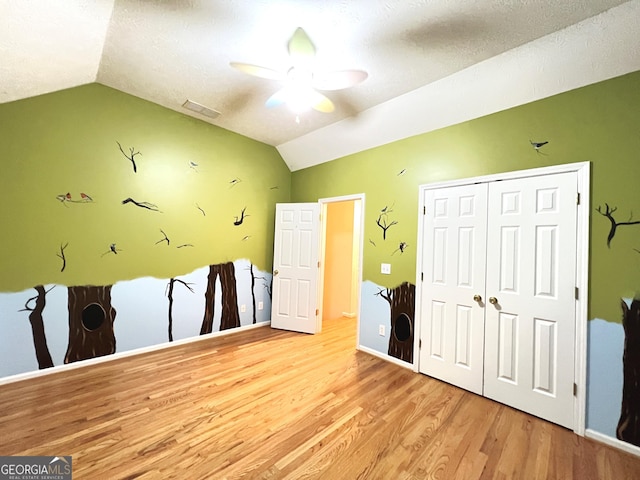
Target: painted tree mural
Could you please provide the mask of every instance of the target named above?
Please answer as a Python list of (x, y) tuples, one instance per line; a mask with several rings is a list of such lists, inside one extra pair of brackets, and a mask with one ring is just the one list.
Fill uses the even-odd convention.
[(393, 289), (380, 290), (378, 294), (388, 302), (390, 306), (390, 313), (391, 327), (388, 354), (401, 360), (411, 363), (413, 362), (414, 326), (415, 294), (415, 285), (405, 282)]
[(635, 298), (628, 307), (625, 301), (621, 302), (623, 313), (623, 326), (625, 333), (625, 338), (623, 354), (623, 388), (621, 414), (616, 431), (617, 438), (640, 447), (640, 299)]
[[(29, 318), (34, 344), (35, 351), (39, 369), (49, 368), (54, 366), (47, 343), (42, 314), (46, 304), (46, 292), (43, 285), (39, 285), (35, 287), (37, 295), (30, 298), (25, 304), (25, 308), (21, 311), (30, 311)], [(32, 308), (30, 303), (36, 301)]]
[(69, 340), (64, 362), (65, 364), (115, 353), (116, 349), (116, 341), (113, 328), (116, 312), (111, 303), (111, 285), (106, 286), (77, 286), (68, 288), (69, 332)]
[(207, 289), (205, 295), (205, 310), (200, 335), (212, 333), (215, 303), (216, 287), (216, 280), (220, 278), (222, 305), (220, 331), (240, 327), (240, 321), (237, 302), (237, 294), (235, 274), (235, 268), (233, 262), (228, 262), (223, 264), (211, 265), (208, 280)]

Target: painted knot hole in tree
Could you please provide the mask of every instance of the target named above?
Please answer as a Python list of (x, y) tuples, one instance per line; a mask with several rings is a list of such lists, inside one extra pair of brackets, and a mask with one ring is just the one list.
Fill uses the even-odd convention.
[(408, 341), (411, 337), (411, 321), (408, 315), (402, 312), (395, 320), (395, 324), (393, 330), (393, 334), (398, 342), (403, 342)]
[(84, 328), (89, 331), (94, 331), (100, 328), (104, 322), (106, 318), (106, 313), (102, 306), (96, 303), (91, 303), (84, 308), (82, 312), (82, 316), (81, 321)]

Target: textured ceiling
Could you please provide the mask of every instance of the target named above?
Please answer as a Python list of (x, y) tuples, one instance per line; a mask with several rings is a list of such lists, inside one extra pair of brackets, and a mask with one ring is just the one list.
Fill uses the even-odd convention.
[[(340, 1), (314, 0), (63, 0), (0, 0), (0, 104), (95, 81), (272, 145), (277, 146), (447, 76), (625, 2), (618, 0), (531, 0), (527, 1), (465, 0), (348, 0)], [(253, 63), (281, 70), (288, 69), (287, 41), (297, 27), (303, 27), (317, 48), (317, 68), (322, 70), (361, 69), (369, 72), (368, 80), (350, 89), (327, 93), (337, 106), (333, 114), (310, 112), (301, 116), (299, 124), (285, 106), (267, 110), (263, 102), (280, 87), (273, 81), (251, 77), (229, 67), (231, 61)], [(222, 112), (214, 121), (184, 109), (182, 105), (188, 99)]]

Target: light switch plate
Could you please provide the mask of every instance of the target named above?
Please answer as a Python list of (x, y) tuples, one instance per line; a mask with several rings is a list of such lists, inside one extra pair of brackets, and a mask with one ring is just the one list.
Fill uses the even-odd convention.
[(381, 266), (381, 273), (384, 274), (390, 274), (391, 272), (391, 264), (386, 263), (382, 263)]

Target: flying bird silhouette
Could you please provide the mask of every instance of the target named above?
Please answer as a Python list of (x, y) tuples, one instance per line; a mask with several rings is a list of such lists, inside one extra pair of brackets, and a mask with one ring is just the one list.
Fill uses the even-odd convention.
[(548, 141), (539, 142), (535, 142), (530, 140), (530, 143), (532, 146), (536, 151), (538, 153), (543, 153), (541, 152), (540, 152), (540, 148), (549, 143)]

